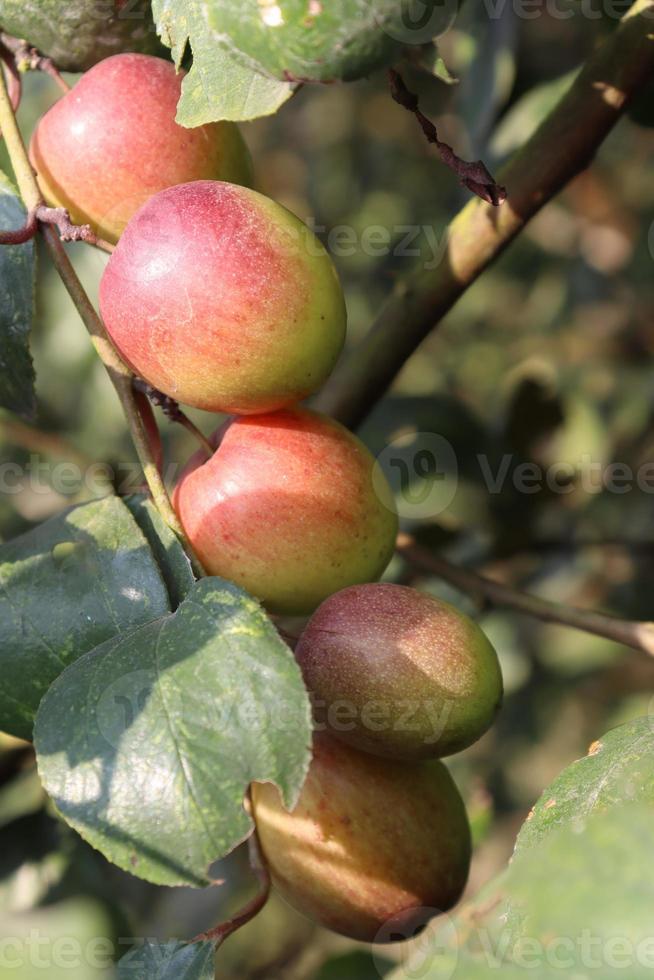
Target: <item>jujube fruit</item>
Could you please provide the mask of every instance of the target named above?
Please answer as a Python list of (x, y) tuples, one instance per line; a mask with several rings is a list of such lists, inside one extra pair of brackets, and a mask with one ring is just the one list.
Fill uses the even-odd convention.
[(107, 329), (121, 354), (141, 377), (180, 402), (207, 410), (241, 414), (269, 412), (295, 402), (317, 389), (330, 373), (344, 342), (346, 316), (342, 290), (332, 260), (311, 231), (285, 208), (253, 190), (218, 181), (195, 181), (165, 190), (150, 199), (131, 220), (105, 270), (100, 287), (100, 307)]
[(173, 64), (156, 57), (139, 54), (118, 54), (97, 64), (41, 118), (32, 137), (30, 155), (43, 194), (49, 205), (67, 207), (75, 223), (88, 223), (102, 237), (115, 243), (136, 211), (153, 195), (168, 187), (194, 180), (217, 179), (250, 185), (253, 178), (249, 153), (236, 124), (228, 122), (213, 123), (189, 130), (175, 123), (176, 106), (180, 96), (183, 73), (177, 73)]
[(389, 941), (394, 931), (407, 938), (424, 922), (426, 915), (447, 911), (459, 900), (467, 879), (471, 849), (469, 825), (463, 801), (446, 767), (439, 761), (408, 763), (376, 758), (322, 734), (315, 736), (313, 761), (296, 807), (289, 813), (284, 807), (277, 788), (270, 784), (253, 784), (252, 791), (253, 810), (259, 838), (275, 886), (289, 904), (327, 928), (358, 940), (371, 942), (379, 938)]
[(265, 415), (239, 418), (229, 425), (215, 454), (209, 459), (200, 451), (180, 478), (173, 499), (185, 531), (208, 572), (231, 580), (264, 602), (272, 612), (294, 614), (310, 612), (331, 593), (347, 585), (378, 578), (392, 556), (398, 524), (390, 490), (380, 479), (371, 480), (375, 461), (360, 440), (335, 421), (307, 410), (296, 408)]
[(296, 655), (319, 720), (335, 735), (354, 746), (376, 754), (403, 759), (415, 759), (447, 756), (473, 744), (490, 726), (500, 706), (503, 692), (502, 677), (496, 652), (478, 625), (453, 605), (408, 587), (382, 583), (349, 587), (328, 598), (312, 616), (297, 645)]

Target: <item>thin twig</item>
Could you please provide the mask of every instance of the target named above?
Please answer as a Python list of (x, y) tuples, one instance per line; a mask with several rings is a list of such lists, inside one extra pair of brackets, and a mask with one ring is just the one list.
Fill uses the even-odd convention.
[(78, 225), (73, 223), (67, 210), (63, 208), (54, 208), (41, 204), (28, 211), (24, 225), (21, 229), (0, 232), (0, 245), (21, 244), (31, 239), (38, 230), (38, 222), (57, 226), (61, 240), (66, 242), (81, 241), (97, 246), (99, 240), (89, 225)]
[(62, 76), (51, 58), (44, 56), (34, 47), (29, 45), (27, 41), (14, 37), (3, 32), (0, 36), (0, 41), (13, 55), (18, 71), (37, 70), (48, 74), (57, 84), (64, 93), (70, 92), (71, 88)]
[[(41, 228), (54, 265), (77, 310), (110, 377), (122, 406), (133, 442), (154, 502), (162, 517), (180, 539), (188, 553), (198, 577), (205, 573), (188, 540), (173, 507), (149, 446), (148, 434), (135, 402), (132, 387), (132, 372), (119, 356), (110, 339), (99, 316), (84, 289), (69, 259), (55, 226), (46, 223)], [(0, 128), (3, 133), (19, 190), (28, 212), (41, 207), (44, 203), (18, 127), (2, 72), (0, 72)]]
[(456, 154), (451, 146), (439, 139), (436, 127), (432, 121), (420, 111), (418, 97), (407, 88), (402, 77), (397, 70), (390, 68), (388, 74), (392, 98), (401, 106), (414, 114), (427, 140), (435, 146), (442, 160), (458, 177), (462, 184), (478, 197), (495, 207), (504, 203), (507, 197), (506, 188), (497, 183), (481, 160), (471, 162), (465, 161)]
[(443, 579), (461, 591), (478, 597), (495, 605), (507, 607), (547, 622), (556, 623), (609, 639), (654, 656), (654, 623), (618, 619), (595, 611), (588, 611), (543, 599), (514, 589), (471, 571), (455, 565), (419, 545), (410, 536), (402, 534), (398, 537), (397, 552), (410, 564)]
[(97, 238), (92, 244), (97, 248), (109, 254), (113, 253), (115, 249), (115, 245), (101, 238)]
[(191, 942), (214, 941), (217, 948), (233, 933), (244, 926), (260, 913), (267, 903), (270, 894), (271, 886), (270, 876), (261, 852), (257, 834), (255, 829), (248, 841), (250, 864), (252, 870), (259, 884), (259, 890), (256, 896), (245, 905), (235, 916), (211, 929), (195, 937)]
[(31, 211), (27, 213), (25, 221), (22, 227), (14, 230), (4, 230), (0, 231), (0, 245), (16, 245), (23, 244), (31, 240), (35, 235), (38, 229), (38, 223), (35, 211)]
[(499, 176), (510, 191), (505, 205), (498, 209), (479, 200), (471, 200), (450, 225), (446, 233), (447, 248), (437, 269), (433, 269), (433, 255), (421, 257), (409, 277), (398, 284), (364, 340), (344, 358), (313, 403), (320, 410), (356, 428), (382, 395), (410, 356), (481, 274), (519, 234), (530, 219), (570, 181), (588, 166), (598, 148), (622, 115), (631, 100), (651, 78), (654, 71), (654, 0), (636, 0), (619, 26), (589, 60), (565, 96)]
[(210, 459), (214, 454), (215, 448), (210, 441), (198, 427), (181, 409), (177, 401), (142, 379), (134, 378), (134, 389), (143, 393), (151, 400), (153, 404), (160, 408), (169, 420), (182, 426), (197, 440)]

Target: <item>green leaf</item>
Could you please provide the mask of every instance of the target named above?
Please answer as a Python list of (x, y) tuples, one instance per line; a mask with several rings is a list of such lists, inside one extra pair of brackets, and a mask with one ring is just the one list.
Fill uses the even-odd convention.
[(252, 780), (276, 782), (290, 807), (298, 796), (310, 759), (310, 706), (296, 661), (259, 605), (238, 588), (215, 577), (196, 582), (177, 612), (106, 643), (74, 663), (54, 683), (41, 703), (34, 731), (40, 775), (62, 816), (89, 842), (120, 867), (160, 885), (208, 885), (208, 866), (249, 836), (252, 825), (243, 805), (245, 791)]
[(147, 943), (136, 948), (122, 958), (118, 966), (118, 980), (214, 980), (215, 972), (214, 964), (215, 950), (213, 943), (207, 942), (192, 944), (183, 944), (179, 942), (171, 942), (164, 944)]
[[(36, 404), (34, 386), (35, 376), (29, 349), (29, 336), (32, 324), (34, 305), (35, 244), (31, 241), (21, 245), (0, 246), (0, 384), (0, 405), (27, 418), (34, 417)], [(0, 171), (0, 231), (20, 229), (25, 223), (26, 212), (13, 187), (4, 174)]]
[(171, 609), (176, 609), (188, 593), (195, 580), (190, 562), (179, 540), (164, 521), (151, 500), (143, 495), (136, 495), (123, 499), (142, 530), (158, 564), (169, 594)]
[(5, 30), (15, 36), (26, 39), (43, 53), (49, 55), (61, 70), (84, 71), (105, 57), (124, 51), (140, 51), (158, 54), (160, 50), (147, 0), (131, 0), (127, 2), (116, 0), (100, 3), (95, 0), (69, 0), (63, 5), (60, 0), (0, 0), (0, 22)]
[(430, 43), (421, 53), (419, 62), (421, 66), (439, 80), (450, 86), (459, 84), (460, 79), (451, 72), (440, 52), (438, 46), (434, 43)]
[(174, 60), (179, 67), (188, 41), (192, 46), (193, 64), (182, 85), (182, 97), (178, 106), (177, 121), (187, 127), (199, 126), (207, 122), (225, 120), (242, 121), (272, 114), (293, 94), (296, 86), (285, 81), (273, 78), (234, 50), (228, 40), (208, 22), (208, 7), (193, 0), (153, 0), (153, 10), (163, 42), (171, 47)]
[(391, 974), (393, 980), (408, 980), (419, 967), (422, 980), (469, 980), (501, 974), (502, 978), (533, 977), (555, 980), (561, 975), (613, 979), (621, 955), (621, 968), (631, 980), (649, 977), (654, 966), (654, 942), (651, 938), (651, 910), (654, 905), (654, 884), (650, 864), (654, 791), (654, 735), (651, 718), (639, 718), (612, 731), (593, 745), (588, 756), (567, 768), (545, 792), (520, 833), (513, 859), (508, 869), (454, 916), (442, 919), (405, 968)]
[(651, 910), (654, 905), (654, 880), (651, 874), (652, 810), (644, 804), (629, 804), (592, 814), (581, 831), (567, 824), (543, 838), (538, 845), (517, 855), (507, 871), (473, 902), (464, 905), (457, 916), (446, 919), (420, 943), (413, 959), (390, 975), (391, 980), (408, 980), (418, 975), (424, 980), (476, 980), (491, 977), (560, 980), (561, 976), (612, 980), (619, 974), (632, 980), (645, 980), (653, 974), (654, 950), (651, 928)]
[(118, 498), (109, 497), (70, 509), (1, 547), (0, 551), (0, 729), (23, 738), (31, 738), (33, 720), (40, 701), (49, 685), (69, 663), (104, 641), (145, 622), (163, 616), (170, 608), (164, 583), (145, 538), (124, 504)]
[[(273, 113), (291, 95), (296, 84), (307, 81), (324, 82), (359, 78), (394, 61), (404, 45), (428, 42), (444, 25), (443, 0), (333, 0), (308, 4), (305, 0), (280, 0), (263, 3), (258, 0), (153, 0), (153, 11), (162, 40), (171, 47), (175, 61), (180, 64), (188, 41), (193, 51), (193, 66), (184, 83), (177, 121), (189, 126), (222, 119), (243, 120)], [(456, 0), (444, 5), (456, 13)]]
[(578, 70), (574, 70), (529, 90), (510, 107), (495, 130), (490, 143), (493, 155), (499, 159), (504, 158), (519, 148), (526, 142), (573, 84), (578, 74)]
[(556, 828), (565, 825), (579, 827), (591, 814), (631, 801), (654, 804), (654, 719), (642, 717), (612, 730), (591, 746), (589, 754), (564, 770), (544, 792), (521, 830), (516, 843), (516, 853), (534, 846)]

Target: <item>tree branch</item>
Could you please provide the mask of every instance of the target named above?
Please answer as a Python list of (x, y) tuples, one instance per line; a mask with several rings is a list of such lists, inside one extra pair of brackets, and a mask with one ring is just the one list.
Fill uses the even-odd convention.
[(44, 56), (35, 48), (29, 45), (26, 41), (2, 32), (0, 36), (0, 41), (5, 48), (11, 52), (15, 61), (18, 71), (33, 70), (42, 71), (50, 76), (64, 93), (70, 92), (70, 87), (62, 76), (51, 58)]
[[(112, 344), (101, 320), (88, 297), (70, 261), (54, 225), (45, 224), (42, 231), (53, 262), (73, 302), (110, 377), (122, 406), (136, 451), (155, 505), (166, 522), (181, 540), (193, 563), (197, 575), (204, 574), (201, 564), (194, 554), (172, 505), (149, 445), (148, 435), (134, 398), (132, 386), (133, 375)], [(44, 203), (18, 127), (3, 75), (0, 70), (0, 129), (3, 133), (19, 190), (28, 212), (37, 211)]]
[(654, 0), (637, 0), (617, 29), (585, 66), (566, 95), (497, 178), (508, 187), (508, 198), (500, 209), (478, 200), (471, 201), (449, 225), (447, 252), (436, 271), (425, 269), (420, 260), (407, 280), (399, 284), (379, 314), (367, 337), (339, 366), (313, 403), (315, 407), (356, 428), (384, 392), (412, 353), (477, 278), (519, 234), (529, 220), (574, 177), (584, 170), (631, 100), (654, 73)]
[(409, 535), (399, 535), (397, 548), (398, 553), (410, 564), (443, 579), (461, 591), (481, 598), (495, 605), (507, 607), (547, 622), (556, 623), (609, 639), (654, 656), (654, 623), (622, 620), (594, 611), (588, 611), (553, 602), (516, 590), (466, 569), (454, 565), (417, 544)]

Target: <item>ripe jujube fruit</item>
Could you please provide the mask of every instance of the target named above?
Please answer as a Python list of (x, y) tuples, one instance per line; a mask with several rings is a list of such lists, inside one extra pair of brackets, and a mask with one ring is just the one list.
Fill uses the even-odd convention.
[(195, 181), (165, 190), (149, 200), (128, 225), (105, 270), (100, 289), (100, 307), (107, 329), (120, 352), (142, 378), (178, 401), (206, 410), (240, 414), (269, 412), (299, 400), (318, 388), (330, 373), (344, 342), (346, 316), (342, 290), (331, 259), (313, 233), (285, 208), (253, 190), (218, 181)]
[(85, 71), (101, 60), (117, 53), (131, 51), (164, 53), (166, 49), (159, 42), (152, 17), (149, 0), (103, 0), (102, 4), (95, 0), (21, 0), (0, 0), (0, 23), (5, 31), (17, 37), (25, 39), (43, 54), (51, 58), (60, 70), (76, 72)]
[(501, 704), (503, 687), (497, 653), (476, 623), (452, 605), (406, 586), (382, 583), (349, 587), (328, 598), (313, 615), (296, 646), (296, 656), (313, 699), (316, 716), (336, 736), (356, 747), (383, 756), (408, 760), (450, 755), (472, 744), (489, 728)]
[(43, 194), (49, 205), (67, 207), (75, 223), (90, 224), (99, 236), (115, 243), (136, 211), (153, 195), (168, 187), (194, 180), (217, 179), (250, 185), (252, 178), (251, 159), (236, 124), (222, 121), (187, 130), (174, 121), (184, 73), (177, 73), (173, 64), (156, 57), (139, 54), (118, 54), (97, 64), (39, 120), (31, 142), (30, 155)]
[(380, 479), (372, 479), (374, 459), (359, 439), (335, 421), (307, 410), (296, 408), (259, 416), (241, 417), (228, 426), (214, 455), (208, 461), (201, 451), (192, 460), (175, 489), (174, 503), (187, 535), (208, 572), (231, 580), (259, 599), (274, 613), (300, 614), (312, 611), (326, 596), (347, 585), (380, 577), (392, 554), (397, 530), (397, 518), (390, 490)]
[(324, 734), (315, 734), (313, 760), (298, 802), (290, 813), (284, 807), (277, 789), (270, 784), (252, 784), (253, 811), (262, 850), (270, 870), (273, 884), (289, 904), (327, 928), (362, 941), (389, 940), (394, 931), (407, 938), (432, 915), (449, 910), (459, 899), (467, 881), (471, 847), (469, 826), (463, 801), (446, 767), (439, 761), (408, 763), (382, 759), (360, 752)]

